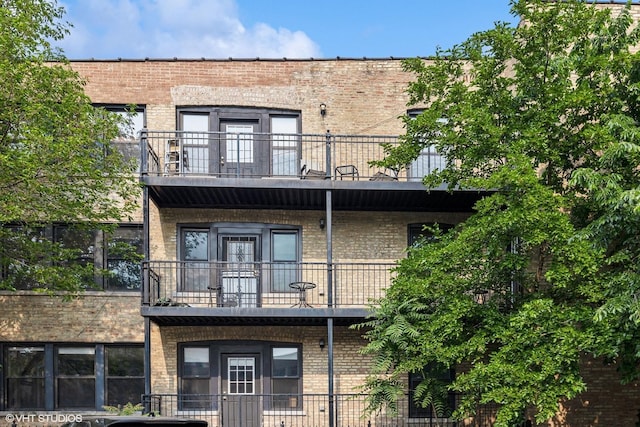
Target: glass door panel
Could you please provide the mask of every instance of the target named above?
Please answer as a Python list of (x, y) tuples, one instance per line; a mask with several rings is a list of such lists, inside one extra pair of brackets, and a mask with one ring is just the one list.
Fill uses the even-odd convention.
[(210, 284), (209, 249), (209, 230), (185, 230), (182, 234), (183, 238), (182, 242), (183, 246), (182, 251), (183, 257), (182, 278), (180, 291), (205, 291), (209, 288)]
[(182, 148), (181, 156), (182, 162), (180, 166), (182, 173), (195, 174), (209, 174), (209, 155), (210, 151), (209, 140), (209, 114), (204, 114), (186, 113), (182, 115), (182, 131), (180, 141)]
[(256, 134), (258, 127), (258, 122), (248, 121), (246, 122), (221, 122), (221, 131), (223, 132), (220, 143), (220, 156), (221, 174), (233, 177), (243, 177), (260, 176), (264, 174), (265, 161), (263, 152), (265, 144), (261, 144), (263, 138)]
[(277, 176), (298, 176), (301, 167), (299, 159), (298, 148), (297, 121), (297, 117), (271, 117), (272, 146), (272, 175)]
[(259, 236), (255, 235), (221, 235), (222, 257), (221, 289), (222, 305), (228, 306), (253, 307), (258, 306), (259, 279), (259, 263), (258, 248)]

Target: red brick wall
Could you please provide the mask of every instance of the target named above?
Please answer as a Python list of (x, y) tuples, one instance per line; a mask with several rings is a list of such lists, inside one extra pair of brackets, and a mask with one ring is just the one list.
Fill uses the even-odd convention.
[[(292, 109), (302, 111), (303, 133), (321, 133), (329, 129), (334, 133), (348, 134), (391, 135), (401, 133), (402, 123), (396, 118), (406, 112), (408, 98), (405, 90), (413, 75), (401, 71), (401, 60), (336, 60), (218, 61), (214, 60), (192, 61), (74, 61), (71, 66), (88, 80), (86, 91), (94, 103), (131, 103), (148, 106), (148, 125), (149, 129), (173, 129), (175, 124), (175, 105), (195, 105), (244, 106)], [(323, 102), (327, 107), (327, 116), (321, 117), (318, 107)]]

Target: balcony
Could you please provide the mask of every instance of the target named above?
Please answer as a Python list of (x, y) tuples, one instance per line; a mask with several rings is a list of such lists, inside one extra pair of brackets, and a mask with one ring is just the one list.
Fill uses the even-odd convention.
[(208, 324), (241, 322), (245, 324), (249, 322), (276, 324), (318, 324), (331, 315), (339, 323), (348, 324), (361, 320), (367, 315), (369, 304), (382, 297), (391, 282), (394, 263), (338, 263), (330, 265), (323, 263), (291, 263), (257, 262), (248, 263), (220, 262), (152, 261), (144, 264), (143, 315), (150, 317), (157, 323), (162, 325), (191, 323)]
[(426, 192), (421, 181), (422, 177), (444, 167), (445, 159), (428, 146), (415, 161), (400, 171), (369, 166), (371, 161), (384, 159), (384, 145), (394, 146), (399, 143), (397, 136), (338, 135), (328, 134), (275, 134), (257, 133), (237, 134), (217, 132), (155, 131), (144, 130), (141, 136), (142, 157), (141, 162), (142, 179), (150, 190), (150, 196), (159, 207), (224, 207), (258, 209), (262, 208), (281, 209), (323, 209), (326, 203), (325, 194), (328, 189), (334, 193), (332, 204), (334, 210), (382, 210), (425, 211), (440, 210), (446, 205), (448, 211), (467, 211), (478, 198), (478, 192), (455, 191), (453, 195), (444, 187)]
[[(448, 417), (439, 417), (427, 409), (410, 408), (408, 396), (403, 397), (396, 401), (397, 413), (385, 410), (364, 417), (365, 396), (353, 394), (336, 394), (330, 399), (328, 395), (316, 394), (290, 395), (193, 395), (153, 394), (142, 397), (145, 411), (164, 416), (179, 416), (206, 420), (212, 426), (236, 427), (249, 425), (291, 427), (358, 427), (435, 427), (492, 426), (494, 421), (495, 408), (491, 406), (477, 406), (476, 417), (457, 422)], [(459, 397), (451, 394), (451, 404), (456, 405)]]

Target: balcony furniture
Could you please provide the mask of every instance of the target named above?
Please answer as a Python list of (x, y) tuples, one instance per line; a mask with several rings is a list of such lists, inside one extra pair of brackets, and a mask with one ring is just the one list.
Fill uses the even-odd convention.
[(215, 301), (217, 306), (222, 307), (234, 307), (238, 306), (237, 298), (235, 295), (227, 296), (222, 293), (222, 288), (219, 286), (208, 286), (207, 288), (209, 291), (209, 307), (214, 307), (214, 300), (213, 295), (216, 295)]
[(397, 170), (387, 169), (386, 168), (385, 172), (381, 172), (381, 171), (375, 173), (370, 179), (370, 181), (398, 181), (398, 174)]
[(293, 305), (292, 307), (313, 307), (307, 303), (306, 296), (306, 292), (307, 290), (316, 288), (316, 284), (311, 282), (307, 282), (301, 281), (303, 282), (293, 282), (289, 284), (289, 287), (298, 291), (299, 295), (299, 302)]
[(221, 287), (215, 286), (206, 286), (209, 291), (209, 301), (208, 303), (209, 307), (212, 307), (214, 303), (214, 299), (213, 297), (215, 292), (216, 298), (216, 302), (219, 294), (220, 288)]
[(187, 151), (181, 148), (180, 139), (168, 139), (165, 152), (165, 175), (174, 175), (183, 173), (186, 168), (187, 170), (189, 166), (188, 159), (188, 155)]
[(353, 165), (342, 165), (335, 168), (334, 173), (335, 179), (339, 179), (342, 180), (350, 177), (351, 180), (359, 180), (359, 173), (357, 167)]
[(189, 307), (191, 306), (187, 303), (173, 301), (172, 299), (168, 298), (159, 298), (154, 304), (154, 306), (160, 306), (165, 307), (169, 306), (176, 307)]
[(301, 179), (311, 179), (320, 180), (327, 179), (326, 172), (324, 171), (312, 169), (308, 169), (306, 164), (304, 164), (301, 169), (300, 176), (301, 174)]

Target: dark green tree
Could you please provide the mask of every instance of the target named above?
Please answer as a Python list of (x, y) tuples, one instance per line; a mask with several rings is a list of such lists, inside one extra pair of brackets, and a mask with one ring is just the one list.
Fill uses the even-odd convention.
[(126, 220), (133, 212), (140, 193), (133, 167), (126, 161), (112, 142), (125, 122), (119, 116), (94, 107), (84, 92), (84, 81), (71, 67), (62, 52), (52, 47), (52, 43), (64, 37), (68, 32), (69, 25), (62, 21), (64, 11), (53, 2), (45, 0), (0, 0), (0, 148), (0, 268), (0, 288), (13, 289), (18, 282), (28, 282), (32, 289), (54, 292), (67, 291), (72, 294), (91, 285), (85, 280), (92, 267), (68, 261), (79, 258), (80, 251), (56, 243), (42, 233), (43, 226), (53, 223), (81, 224), (86, 228), (110, 228), (104, 224)]
[(585, 390), (581, 359), (594, 356), (604, 363), (617, 364), (622, 382), (637, 378), (640, 352), (640, 185), (640, 58), (635, 50), (640, 34), (628, 7), (619, 15), (582, 1), (512, 0), (512, 14), (522, 19), (517, 28), (501, 22), (449, 50), (439, 52), (432, 61), (406, 60), (405, 69), (417, 76), (408, 89), (412, 105), (425, 107), (417, 119), (405, 118), (407, 131), (398, 147), (388, 147), (383, 166), (401, 168), (410, 163), (426, 145), (433, 144), (447, 160), (446, 168), (423, 179), (429, 189), (445, 183), (454, 189), (482, 189), (485, 193), (468, 220), (436, 238), (410, 248), (406, 259), (399, 260), (395, 280), (367, 323), (360, 325), (369, 341), (364, 351), (374, 356), (375, 367), (365, 387), (372, 410), (391, 400), (401, 392), (407, 374), (433, 364), (460, 368), (451, 388), (461, 393), (464, 399), (457, 412), (458, 417), (472, 415), (477, 404), (498, 404), (497, 426), (511, 426), (530, 410), (540, 422), (555, 415), (561, 401), (575, 397)]

